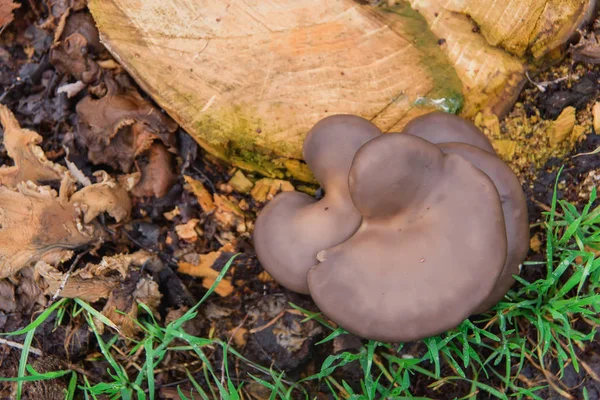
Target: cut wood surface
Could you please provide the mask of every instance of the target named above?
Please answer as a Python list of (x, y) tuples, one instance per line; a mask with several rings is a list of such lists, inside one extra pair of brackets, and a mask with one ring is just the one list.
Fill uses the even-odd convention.
[[(464, 104), (463, 114), (468, 117), (485, 108), (500, 115), (513, 103), (524, 80), (525, 65), (521, 55), (528, 51), (541, 54), (573, 31), (591, 5), (592, 0), (530, 0), (531, 7), (518, 6), (521, 18), (510, 12), (518, 0), (409, 0), (385, 8), (363, 5), (351, 0), (278, 0), (228, 2), (223, 0), (89, 0), (89, 7), (99, 28), (103, 43), (149, 95), (209, 152), (240, 167), (272, 177), (292, 177), (302, 180), (311, 179), (304, 164), (300, 162), (303, 139), (312, 125), (327, 115), (342, 113), (356, 114), (371, 120), (384, 131), (399, 131), (407, 121), (434, 108), (455, 111)], [(490, 9), (503, 13), (493, 19), (483, 11)], [(555, 15), (559, 2), (566, 16), (559, 18)], [(533, 19), (550, 23), (529, 28)]]

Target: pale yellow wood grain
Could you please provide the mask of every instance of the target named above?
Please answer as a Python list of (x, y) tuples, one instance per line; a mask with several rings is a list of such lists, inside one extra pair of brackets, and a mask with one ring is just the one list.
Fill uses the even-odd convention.
[(327, 115), (349, 113), (372, 119), (384, 130), (401, 125), (410, 117), (432, 109), (431, 104), (415, 108), (415, 102), (446, 85), (460, 93), (460, 82), (446, 59), (442, 61), (448, 67), (434, 72), (426, 63), (431, 51), (442, 54), (421, 17), (421, 32), (432, 37), (426, 52), (397, 25), (415, 23), (413, 19), (395, 15), (395, 30), (372, 8), (360, 5), (352, 0), (249, 0), (241, 1), (201, 0), (91, 0), (89, 6), (100, 30), (103, 42), (146, 91), (175, 119), (208, 150), (243, 167), (265, 171), (274, 166), (241, 153), (264, 155), (271, 160), (300, 159), (303, 138), (312, 125)]

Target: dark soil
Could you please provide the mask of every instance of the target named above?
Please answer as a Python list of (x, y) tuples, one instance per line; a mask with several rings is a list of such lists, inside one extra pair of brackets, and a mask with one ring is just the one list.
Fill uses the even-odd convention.
[[(314, 322), (300, 324), (301, 316), (290, 311), (289, 301), (308, 310), (317, 311), (309, 297), (289, 292), (271, 281), (262, 282), (257, 276), (263, 271), (257, 260), (248, 234), (235, 232), (225, 234), (214, 219), (202, 212), (196, 197), (184, 189), (184, 174), (203, 182), (211, 193), (229, 193), (225, 185), (231, 176), (231, 168), (210, 158), (182, 129), (176, 131), (178, 179), (164, 198), (136, 197), (132, 222), (124, 227), (94, 255), (87, 255), (82, 261), (97, 261), (101, 256), (144, 249), (157, 254), (163, 264), (153, 272), (164, 298), (160, 308), (163, 319), (169, 310), (192, 306), (206, 291), (199, 279), (177, 274), (177, 262), (190, 254), (202, 254), (218, 250), (226, 239), (236, 239), (237, 249), (241, 253), (232, 266), (235, 291), (227, 297), (210, 296), (197, 319), (186, 327), (190, 333), (200, 336), (211, 334), (227, 341), (238, 326), (257, 331), (247, 334), (245, 346), (236, 346), (246, 358), (279, 371), (286, 370), (286, 380), (293, 381), (317, 372), (323, 360), (333, 352), (350, 351), (360, 346), (360, 341), (352, 337), (342, 337), (323, 345), (315, 346), (328, 332)], [(28, 1), (15, 12), (16, 20), (0, 35), (0, 101), (12, 110), (23, 127), (36, 131), (44, 137), (42, 147), (51, 160), (64, 164), (65, 144), (71, 149), (69, 157), (88, 177), (99, 168), (117, 174), (115, 168), (91, 164), (84, 149), (72, 139), (78, 135), (76, 106), (83, 93), (71, 98), (57, 92), (57, 87), (75, 80), (50, 62), (50, 52), (56, 23), (38, 27), (52, 19), (46, 4)], [(79, 317), (65, 316), (59, 325), (53, 316), (39, 328), (32, 345), (44, 354), (34, 358), (39, 371), (72, 368), (86, 375), (91, 382), (99, 382), (106, 378), (107, 365), (99, 360), (97, 345), (84, 320)], [(531, 224), (539, 223), (551, 202), (553, 189), (560, 166), (565, 165), (561, 175), (560, 197), (581, 205), (587, 200), (581, 197), (581, 184), (591, 172), (600, 169), (600, 156), (585, 156), (576, 158), (552, 159), (532, 178), (522, 184), (528, 197)], [(598, 99), (598, 73), (589, 65), (590, 74), (576, 86), (570, 88), (563, 84), (551, 85), (543, 95), (522, 97), (521, 101), (537, 108), (548, 118), (554, 118), (569, 104), (581, 109)], [(443, 394), (428, 387), (433, 382), (421, 377), (413, 379), (415, 395), (436, 398), (453, 398), (467, 395), (471, 388), (465, 383), (445, 384)], [(590, 399), (600, 399), (600, 384), (569, 366), (563, 382), (575, 398), (582, 398), (582, 390), (586, 386)], [(25, 398), (55, 398), (68, 381), (57, 380), (36, 384), (26, 384)], [(0, 377), (16, 376), (20, 350), (0, 344)], [(25, 327), (37, 314), (28, 312), (0, 313), (0, 331), (9, 332)], [(197, 217), (204, 234), (193, 244), (180, 241), (173, 227)], [(185, 371), (173, 367), (156, 375), (156, 390), (186, 383)], [(600, 347), (594, 344), (579, 355), (600, 375)], [(362, 374), (357, 365), (351, 364), (336, 371), (335, 376), (350, 382), (358, 382)], [(590, 133), (570, 154), (589, 152), (600, 146), (600, 136)], [(540, 371), (529, 365), (521, 372), (529, 381), (544, 385), (546, 379)], [(233, 374), (246, 381), (247, 372), (257, 372), (232, 358)], [(232, 192), (237, 199), (244, 199), (249, 206), (248, 214), (253, 217), (260, 207), (250, 196)], [(427, 350), (421, 342), (404, 346), (403, 354), (422, 355)], [(308, 389), (320, 398), (331, 398), (326, 384), (317, 387), (316, 383)], [(523, 275), (530, 281), (542, 276), (539, 267), (524, 267)], [(183, 352), (168, 361), (171, 366), (196, 360)], [(10, 398), (14, 384), (3, 382), (0, 386), (0, 398)], [(222, 354), (216, 350), (209, 356), (219, 374)], [(537, 393), (543, 399), (559, 399), (559, 395), (548, 388)], [(224, 253), (212, 268), (219, 270), (233, 253)], [(164, 213), (173, 210), (177, 205), (180, 214), (172, 220), (165, 219)], [(10, 165), (4, 147), (0, 145), (0, 164)], [(495, 387), (501, 387), (501, 382), (480, 377), (481, 381)], [(101, 48), (93, 51), (97, 58), (108, 58)], [(544, 232), (535, 226), (531, 235), (538, 233), (543, 241)], [(541, 259), (544, 255), (531, 251), (531, 259)], [(127, 352), (127, 343), (119, 342), (116, 346)], [(265, 329), (259, 329), (275, 318), (279, 320)], [(21, 343), (24, 337), (10, 337)], [(196, 377), (200, 383), (203, 379), (200, 372)], [(448, 374), (455, 374), (445, 365)], [(485, 398), (483, 391), (478, 398)]]

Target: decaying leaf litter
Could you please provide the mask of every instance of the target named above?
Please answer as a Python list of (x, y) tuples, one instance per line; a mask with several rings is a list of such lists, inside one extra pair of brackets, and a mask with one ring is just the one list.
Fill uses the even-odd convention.
[[(304, 315), (288, 303), (315, 311), (309, 299), (281, 289), (258, 265), (249, 240), (257, 210), (277, 192), (298, 189), (315, 192), (317, 188), (281, 180), (264, 178), (236, 170), (204, 153), (172, 120), (143, 95), (118, 64), (104, 50), (83, 2), (40, 4), (32, 1), (15, 10), (17, 17), (2, 32), (0, 79), (4, 91), (0, 95), (3, 136), (0, 199), (2, 205), (0, 271), (0, 331), (17, 331), (60, 297), (80, 298), (91, 303), (116, 326), (109, 329), (98, 319), (94, 325), (106, 335), (118, 333), (122, 339), (113, 345), (116, 356), (133, 370), (141, 361), (135, 357), (127, 363), (128, 347), (140, 328), (132, 320), (141, 315), (137, 303), (143, 303), (162, 324), (181, 317), (214, 283), (221, 269), (234, 254), (241, 253), (196, 318), (185, 327), (189, 334), (224, 339), (251, 361), (286, 372), (286, 379), (293, 381), (317, 372), (328, 354), (359, 350), (362, 342), (350, 336), (341, 336), (326, 344), (313, 346), (328, 333), (317, 321), (302, 322)], [(599, 178), (597, 157), (581, 155), (598, 149), (600, 142), (593, 127), (598, 125), (598, 67), (569, 60), (533, 78), (508, 116), (501, 121), (491, 115), (478, 114), (474, 121), (494, 139), (496, 148), (519, 174), (528, 193), (533, 225), (551, 205), (552, 189), (559, 167), (566, 163), (559, 185), (563, 198), (583, 205)], [(38, 330), (32, 346), (41, 353), (34, 366), (41, 371), (74, 369), (98, 383), (106, 376), (107, 361), (100, 361), (97, 344), (81, 314), (48, 319)], [(194, 363), (193, 353), (179, 353), (178, 358), (170, 359), (155, 377), (158, 392), (166, 397), (171, 383), (187, 384), (185, 371), (173, 366)], [(422, 377), (414, 382), (413, 392), (434, 398), (464, 396), (471, 392), (466, 382), (431, 387), (433, 380)], [(585, 371), (577, 373), (571, 368), (557, 387), (577, 398), (581, 384), (598, 394), (600, 387)], [(10, 344), (22, 341), (18, 336), (1, 348), (1, 376), (16, 376), (20, 350)], [(522, 371), (524, 385), (534, 387), (553, 378), (527, 362)], [(43, 390), (51, 394), (67, 384), (60, 379), (41, 384), (25, 384), (25, 393), (31, 397)], [(594, 372), (600, 368), (598, 348), (594, 345), (580, 350), (579, 355)], [(334, 375), (350, 382), (361, 378), (362, 370), (353, 362), (335, 371)], [(533, 230), (531, 261), (543, 259), (541, 244), (546, 240), (542, 230)], [(405, 346), (397, 355), (414, 358), (428, 351), (421, 342)], [(593, 62), (593, 44), (586, 42), (585, 53), (573, 48), (574, 59)], [(309, 390), (326, 396), (331, 390), (325, 383), (308, 382)], [(252, 398), (264, 398), (263, 388), (249, 383), (244, 390)], [(251, 369), (247, 364), (236, 362), (234, 375), (243, 380)], [(530, 138), (531, 148), (515, 147), (514, 139), (523, 135)], [(522, 275), (532, 280), (542, 273), (539, 269), (526, 267)], [(222, 364), (222, 353), (216, 348), (209, 356), (219, 369)], [(2, 382), (2, 397), (14, 394), (14, 383)], [(544, 388), (537, 396), (551, 398), (558, 392)], [(446, 362), (441, 368), (450, 372), (454, 367)], [(488, 385), (500, 385), (499, 381), (489, 378)], [(27, 203), (28, 215), (18, 211)]]

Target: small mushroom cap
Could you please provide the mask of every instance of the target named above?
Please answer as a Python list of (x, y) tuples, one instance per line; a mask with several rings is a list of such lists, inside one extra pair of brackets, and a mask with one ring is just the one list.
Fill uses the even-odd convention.
[(514, 282), (513, 275), (519, 275), (519, 266), (526, 258), (528, 251), (530, 234), (526, 199), (518, 179), (508, 165), (498, 158), (484, 151), (469, 145), (458, 143), (439, 144), (440, 149), (447, 154), (456, 154), (462, 157), (484, 173), (490, 178), (497, 188), (502, 206), (506, 226), (507, 244), (507, 258), (502, 272), (491, 294), (476, 311), (476, 313), (485, 312), (503, 298)]
[(420, 137), (434, 144), (457, 142), (465, 143), (479, 148), (493, 154), (496, 154), (494, 149), (491, 143), (484, 133), (480, 130), (472, 123), (455, 115), (439, 111), (435, 111), (418, 117), (410, 121), (403, 130), (403, 132)]
[(381, 134), (380, 130), (367, 120), (356, 116), (346, 115), (334, 115), (326, 118), (317, 123), (308, 134), (303, 147), (304, 158), (325, 191), (325, 197), (318, 201), (304, 193), (288, 192), (279, 194), (261, 211), (257, 219), (253, 235), (256, 253), (263, 267), (282, 285), (293, 291), (308, 294), (306, 275), (309, 268), (317, 263), (316, 255), (319, 251), (338, 245), (352, 235), (360, 225), (361, 215), (355, 208), (350, 197), (348, 187), (348, 176), (353, 157), (358, 149), (365, 143)]
[(502, 210), (497, 190), (490, 178), (461, 157), (453, 154), (444, 155), (438, 147), (421, 138), (402, 134), (388, 134), (372, 140), (360, 148), (354, 159), (350, 173), (349, 185), (353, 202), (364, 217), (361, 226), (351, 238), (336, 247), (320, 252), (319, 259), (323, 261), (310, 269), (307, 276), (310, 294), (322, 312), (349, 332), (371, 339), (396, 342), (414, 340), (435, 335), (457, 326), (475, 310), (490, 294), (504, 265), (506, 257), (506, 236)]

